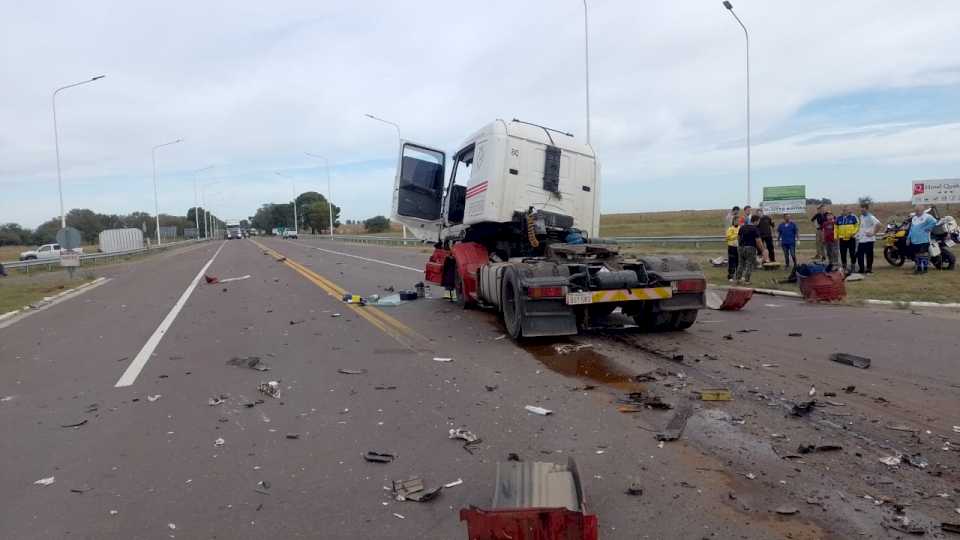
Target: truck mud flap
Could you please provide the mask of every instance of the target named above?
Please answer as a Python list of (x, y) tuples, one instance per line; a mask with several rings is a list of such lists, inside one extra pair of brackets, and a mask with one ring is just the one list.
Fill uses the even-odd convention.
[(576, 317), (573, 311), (559, 301), (533, 301), (527, 300), (524, 304), (522, 316), (523, 337), (559, 336), (574, 335), (578, 333)]

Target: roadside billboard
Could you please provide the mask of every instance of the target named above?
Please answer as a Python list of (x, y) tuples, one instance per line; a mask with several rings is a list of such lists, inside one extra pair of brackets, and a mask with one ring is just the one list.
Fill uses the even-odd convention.
[(806, 214), (806, 194), (804, 185), (789, 185), (787, 186), (772, 186), (763, 188), (763, 200), (761, 203), (761, 208), (765, 214)]
[(927, 180), (913, 181), (912, 186), (912, 204), (960, 203), (960, 179), (939, 179), (937, 180)]

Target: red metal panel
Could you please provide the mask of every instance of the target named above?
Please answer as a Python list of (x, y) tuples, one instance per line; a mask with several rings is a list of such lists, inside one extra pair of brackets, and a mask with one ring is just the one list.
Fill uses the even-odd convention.
[(828, 273), (817, 273), (807, 277), (802, 276), (798, 276), (800, 290), (805, 300), (809, 302), (838, 301), (843, 300), (846, 296), (844, 277), (843, 273), (839, 271)]
[(460, 519), (467, 522), (469, 540), (598, 540), (598, 522), (596, 516), (587, 515), (564, 508), (552, 509), (486, 510), (472, 508), (460, 510)]
[(425, 277), (426, 281), (437, 284), (441, 284), (443, 271), (444, 262), (450, 254), (450, 251), (437, 248), (435, 250), (426, 264), (425, 271)]
[(477, 300), (477, 278), (478, 270), (481, 266), (489, 263), (489, 255), (485, 247), (475, 242), (462, 242), (455, 245), (451, 250), (457, 264), (457, 271), (460, 272), (464, 290), (464, 294), (475, 301)]

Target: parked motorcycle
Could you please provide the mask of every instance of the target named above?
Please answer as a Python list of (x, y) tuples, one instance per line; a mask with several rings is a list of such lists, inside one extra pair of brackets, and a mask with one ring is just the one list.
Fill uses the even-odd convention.
[[(937, 209), (933, 207), (927, 211), (938, 220), (938, 224), (931, 232), (931, 240), (929, 252), (930, 262), (938, 269), (953, 270), (956, 265), (956, 257), (949, 248), (960, 242), (960, 228), (953, 216), (947, 216), (940, 218)], [(906, 242), (913, 216), (909, 216), (901, 223), (888, 223), (885, 230), (883, 255), (886, 261), (890, 264), (898, 267), (903, 265), (907, 259), (914, 260), (912, 251)]]

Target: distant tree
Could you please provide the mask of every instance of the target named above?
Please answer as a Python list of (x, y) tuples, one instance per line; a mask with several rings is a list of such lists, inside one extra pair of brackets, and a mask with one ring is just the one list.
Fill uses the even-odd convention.
[(372, 233), (385, 232), (390, 229), (390, 221), (385, 216), (379, 215), (368, 219), (363, 222), (366, 231)]
[(32, 244), (33, 234), (29, 229), (25, 229), (16, 223), (7, 223), (0, 225), (0, 246), (5, 245), (28, 245)]
[(250, 222), (246, 219), (241, 219), (239, 224), (241, 228), (246, 229), (250, 227)]
[(868, 196), (863, 196), (858, 198), (858, 204), (861, 205), (872, 205), (874, 201), (873, 201), (872, 197)]

